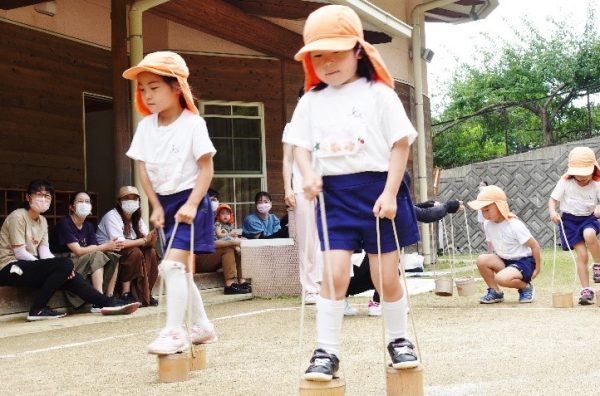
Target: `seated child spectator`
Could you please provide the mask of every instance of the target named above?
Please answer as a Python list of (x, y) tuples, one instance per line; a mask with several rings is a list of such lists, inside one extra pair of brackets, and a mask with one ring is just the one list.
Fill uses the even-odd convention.
[(272, 206), (272, 198), (268, 192), (261, 191), (255, 195), (255, 206), (256, 212), (248, 215), (244, 219), (242, 236), (249, 239), (255, 239), (259, 238), (263, 239), (274, 238), (283, 238), (288, 237), (286, 229), (281, 226), (280, 221), (275, 214), (270, 213)]
[(500, 290), (499, 286), (518, 289), (520, 303), (531, 303), (534, 298), (534, 288), (531, 282), (539, 273), (541, 266), (541, 256), (539, 243), (532, 236), (525, 224), (510, 212), (506, 194), (502, 189), (493, 185), (482, 188), (476, 199), (467, 204), (476, 211), (480, 208), (485, 219), (484, 226), (486, 240), (491, 242), (496, 254), (490, 253), (479, 255), (476, 262), (479, 271), (488, 286), (487, 294), (480, 298), (480, 303), (485, 304), (498, 303), (504, 301), (504, 293)]
[[(593, 268), (593, 278), (596, 283), (600, 282), (600, 245), (597, 238), (600, 231), (600, 224), (598, 220), (600, 216), (600, 209), (597, 205), (600, 201), (600, 168), (597, 163), (594, 151), (587, 147), (576, 147), (569, 152), (567, 173), (561, 178), (552, 192), (548, 203), (551, 220), (555, 223), (562, 223), (559, 232), (563, 250), (575, 249), (577, 257), (577, 271), (582, 288), (580, 292), (579, 305), (590, 305), (594, 303), (594, 292), (589, 286), (588, 249), (594, 261)], [(556, 211), (556, 203), (560, 203), (560, 216)]]
[[(215, 218), (215, 240), (230, 241), (239, 241), (240, 239), (238, 236), (237, 232), (234, 228), (235, 221), (232, 209), (229, 205), (222, 203), (218, 207), (216, 211)], [(239, 253), (239, 245), (235, 248)]]

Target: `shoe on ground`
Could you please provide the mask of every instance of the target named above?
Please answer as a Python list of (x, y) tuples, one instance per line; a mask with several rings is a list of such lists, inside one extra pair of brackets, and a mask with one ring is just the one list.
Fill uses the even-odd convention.
[(149, 305), (152, 306), (157, 306), (159, 305), (159, 301), (155, 298), (151, 296), (150, 298)]
[(107, 306), (103, 307), (100, 311), (102, 315), (125, 315), (130, 314), (134, 312), (141, 306), (141, 302), (125, 303), (119, 300), (115, 300), (114, 303), (116, 305)]
[(125, 293), (121, 296), (121, 300), (128, 304), (138, 302), (138, 300), (131, 294), (133, 293)]
[(41, 309), (36, 311), (30, 311), (27, 317), (27, 321), (36, 321), (53, 319), (57, 319), (66, 316), (66, 313), (62, 313), (52, 310), (47, 307)]
[(250, 290), (246, 288), (241, 287), (240, 284), (234, 282), (229, 286), (225, 286), (224, 289), (224, 294), (227, 295), (242, 294), (246, 294), (250, 293)]
[(376, 302), (372, 300), (369, 300), (368, 305), (368, 311), (367, 309), (368, 316), (381, 316), (382, 314), (382, 310), (379, 302)]
[(345, 316), (356, 316), (358, 313), (356, 309), (349, 303), (347, 299), (345, 300), (344, 315)]
[(162, 355), (168, 355), (183, 352), (189, 348), (188, 338), (182, 330), (163, 329), (159, 334), (147, 347), (147, 352), (151, 354)]
[(101, 313), (101, 309), (104, 308), (100, 305), (98, 305), (94, 304), (94, 306), (93, 304), (90, 310), (90, 313)]
[(209, 322), (208, 325), (203, 326), (197, 325), (191, 326), (190, 331), (190, 337), (192, 344), (196, 345), (203, 344), (209, 344), (218, 341), (218, 338), (213, 324)]
[(405, 369), (417, 367), (419, 363), (413, 344), (409, 341), (404, 338), (397, 338), (388, 344), (387, 348), (391, 358), (392, 362), (392, 367), (398, 369)]
[(252, 288), (251, 284), (246, 281), (239, 283), (239, 285), (241, 288), (249, 290), (249, 292), (252, 292)]
[(487, 290), (487, 294), (481, 297), (480, 299), (480, 303), (485, 304), (499, 303), (504, 301), (504, 294), (501, 290), (500, 292), (496, 291), (492, 288), (488, 288)]
[(579, 304), (582, 305), (590, 305), (594, 304), (594, 297), (595, 293), (594, 292), (591, 288), (584, 288), (580, 290)]
[(305, 305), (315, 305), (317, 300), (317, 294), (315, 293), (306, 293), (305, 296), (304, 301)]
[(532, 284), (530, 282), (525, 288), (519, 289), (518, 288), (519, 298), (519, 303), (530, 303), (533, 301), (535, 294), (535, 290)]
[(323, 382), (330, 381), (334, 378), (339, 368), (339, 360), (335, 354), (330, 354), (322, 349), (316, 349), (310, 361), (309, 366), (305, 372), (303, 378), (310, 381), (319, 381)]
[(594, 283), (600, 283), (600, 263), (594, 263), (593, 266), (593, 277)]

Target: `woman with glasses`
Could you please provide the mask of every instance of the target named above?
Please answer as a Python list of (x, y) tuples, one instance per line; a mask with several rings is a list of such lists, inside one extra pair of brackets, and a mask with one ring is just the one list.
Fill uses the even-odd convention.
[(47, 220), (41, 215), (50, 208), (54, 187), (47, 181), (38, 179), (31, 182), (27, 189), (25, 206), (10, 213), (5, 220), (0, 231), (0, 286), (18, 286), (38, 288), (39, 291), (30, 309), (27, 320), (32, 321), (60, 318), (66, 315), (48, 308), (49, 300), (57, 290), (67, 290), (82, 298), (84, 301), (101, 307), (101, 314), (129, 314), (138, 309), (139, 303), (127, 304), (117, 299), (112, 299), (97, 291), (78, 273), (74, 271), (72, 259), (64, 257), (54, 257), (49, 248)]
[[(56, 246), (55, 251), (69, 257), (73, 262), (75, 271), (79, 273), (85, 278), (89, 277), (94, 288), (109, 297), (113, 297), (118, 271), (119, 255), (117, 254), (123, 246), (122, 242), (116, 237), (101, 244), (97, 242), (94, 224), (86, 219), (92, 212), (92, 205), (90, 196), (84, 191), (75, 193), (69, 205), (69, 215), (61, 219), (57, 224), (55, 230)], [(67, 299), (74, 307), (79, 307), (85, 302), (70, 292), (65, 292)], [(100, 312), (101, 307), (93, 306), (91, 312)]]

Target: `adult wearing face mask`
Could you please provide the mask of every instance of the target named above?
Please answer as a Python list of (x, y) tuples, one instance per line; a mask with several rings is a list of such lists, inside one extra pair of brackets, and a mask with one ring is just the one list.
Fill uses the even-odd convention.
[(287, 237), (285, 230), (281, 228), (280, 220), (274, 214), (270, 213), (272, 206), (270, 193), (262, 191), (255, 195), (255, 204), (256, 212), (248, 215), (244, 219), (242, 235), (246, 238), (251, 239), (263, 239)]
[[(121, 250), (122, 244), (116, 237), (101, 244), (97, 242), (94, 225), (86, 219), (92, 213), (92, 205), (90, 197), (87, 193), (82, 191), (77, 193), (73, 196), (69, 206), (69, 215), (61, 219), (55, 227), (55, 234), (56, 246), (53, 247), (53, 251), (71, 259), (73, 263), (75, 271), (79, 273), (85, 278), (89, 277), (94, 288), (109, 297), (113, 297), (118, 271), (119, 255), (115, 253)], [(79, 307), (84, 304), (84, 300), (69, 292), (65, 292), (67, 299), (74, 307)], [(101, 307), (93, 305), (92, 312), (99, 313)]]
[(120, 290), (122, 299), (126, 301), (140, 301), (143, 306), (156, 306), (159, 302), (150, 295), (158, 275), (158, 255), (154, 247), (157, 238), (155, 230), (149, 232), (148, 228), (141, 217), (140, 196), (136, 187), (130, 186), (124, 186), (119, 189), (116, 207), (104, 215), (99, 224), (96, 234), (98, 243), (103, 244), (116, 239), (121, 245), (118, 276), (116, 288)]
[(25, 208), (17, 209), (10, 213), (4, 222), (0, 231), (0, 286), (30, 287), (40, 289), (30, 309), (27, 320), (34, 321), (60, 318), (66, 314), (50, 309), (47, 305), (50, 299), (57, 290), (67, 290), (80, 297), (85, 301), (101, 307), (101, 314), (129, 314), (138, 309), (139, 303), (126, 304), (118, 299), (111, 299), (95, 290), (80, 274), (74, 271), (71, 259), (64, 257), (54, 257), (49, 248), (48, 223), (42, 214), (49, 209), (55, 188), (47, 181), (38, 179), (32, 181), (27, 188)]

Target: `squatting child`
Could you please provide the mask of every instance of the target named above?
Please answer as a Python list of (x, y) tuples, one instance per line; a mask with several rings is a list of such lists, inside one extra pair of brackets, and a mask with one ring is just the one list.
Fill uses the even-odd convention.
[(500, 286), (517, 289), (520, 303), (529, 303), (533, 301), (535, 290), (531, 282), (540, 273), (541, 263), (541, 256), (539, 243), (531, 234), (523, 222), (510, 212), (506, 194), (502, 189), (493, 185), (482, 187), (476, 200), (468, 203), (471, 208), (476, 210), (480, 209), (484, 218), (484, 230), (487, 241), (492, 243), (495, 253), (488, 253), (478, 256), (476, 263), (479, 271), (488, 287), (486, 294), (480, 298), (480, 303), (485, 304), (498, 303), (504, 301), (504, 292), (500, 290)]

